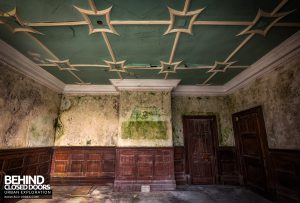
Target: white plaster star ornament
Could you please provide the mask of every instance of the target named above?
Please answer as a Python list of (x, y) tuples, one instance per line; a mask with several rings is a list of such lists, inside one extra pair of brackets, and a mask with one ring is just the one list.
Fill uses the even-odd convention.
[(160, 61), (161, 65), (161, 69), (159, 73), (159, 74), (162, 73), (176, 73), (177, 68), (182, 61), (177, 62), (169, 63), (162, 61)]
[[(89, 34), (91, 34), (99, 32), (103, 32), (112, 33), (118, 35), (119, 35), (110, 22), (110, 15), (112, 8), (112, 6), (104, 10), (96, 11), (88, 10), (84, 9), (74, 6), (81, 14), (86, 22), (87, 22), (89, 29)], [(107, 24), (108, 28), (94, 28), (94, 27), (91, 20), (89, 16), (104, 16)]]
[[(295, 11), (296, 10), (288, 11), (290, 12), (285, 12), (274, 14), (262, 11), (263, 10), (259, 9), (257, 14), (253, 22), (245, 29), (236, 36), (238, 36), (246, 34), (259, 34), (265, 36), (266, 36), (269, 30), (280, 20), (291, 13)], [(263, 17), (266, 18), (274, 18), (274, 19), (266, 28), (262, 29), (256, 29), (254, 28), (255, 26)]]
[[(175, 10), (171, 8), (168, 7), (169, 12), (170, 16), (170, 20), (171, 22), (168, 28), (164, 34), (164, 35), (175, 32), (180, 32), (187, 33), (191, 35), (192, 35), (192, 30), (193, 24), (198, 16), (204, 9), (204, 8), (193, 11), (186, 12), (182, 11)], [(187, 27), (188, 28), (175, 28), (175, 17), (191, 17), (191, 18)]]
[(108, 61), (104, 60), (104, 61), (109, 67), (109, 71), (122, 72), (126, 72), (125, 65), (124, 65), (126, 61), (126, 60), (116, 62)]
[(69, 61), (69, 59), (63, 60), (56, 60), (46, 59), (50, 62), (56, 65), (60, 71), (67, 70), (79, 71), (74, 67), (73, 67)]
[[(226, 72), (227, 69), (233, 64), (237, 62), (238, 61), (228, 62), (221, 62), (215, 61), (214, 65), (213, 66), (208, 72)], [(225, 68), (219, 69), (218, 69), (218, 66), (222, 66)]]

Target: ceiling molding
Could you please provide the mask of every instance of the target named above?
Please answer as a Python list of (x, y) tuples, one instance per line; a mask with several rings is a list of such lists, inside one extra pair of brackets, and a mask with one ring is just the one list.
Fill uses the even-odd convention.
[(49, 73), (34, 63), (29, 59), (14, 48), (2, 40), (0, 38), (0, 62), (7, 65), (13, 69), (27, 76), (40, 84), (41, 84), (59, 93), (63, 91), (65, 84)]
[(286, 40), (273, 49), (268, 53), (260, 59), (238, 75), (224, 85), (224, 89), (226, 94), (230, 94), (234, 92), (243, 87), (252, 81), (258, 78), (263, 76), (290, 59), (300, 53), (300, 30)]
[(123, 79), (125, 80), (117, 79), (110, 79), (110, 81), (116, 88), (116, 89), (121, 91), (124, 90), (132, 90), (136, 91), (143, 90), (173, 90), (179, 84), (180, 80), (173, 80), (153, 79)]
[(110, 94), (118, 94), (118, 92), (116, 89), (113, 85), (66, 85), (62, 93), (68, 95), (93, 95)]
[(176, 87), (172, 94), (172, 95), (177, 96), (221, 96), (225, 94), (225, 92), (223, 86), (203, 86), (185, 85), (178, 85), (180, 86)]

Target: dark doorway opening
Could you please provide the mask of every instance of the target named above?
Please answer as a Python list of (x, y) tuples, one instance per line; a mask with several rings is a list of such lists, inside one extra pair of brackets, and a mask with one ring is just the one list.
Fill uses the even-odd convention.
[(215, 116), (183, 116), (183, 129), (184, 133), (186, 169), (185, 168), (187, 179), (188, 184), (215, 184), (217, 179), (217, 163), (216, 148), (218, 145), (217, 140), (217, 127), (216, 120)]
[(264, 121), (263, 116), (262, 109), (260, 106), (254, 108), (233, 114), (233, 125), (238, 157), (242, 176), (242, 184), (243, 184), (250, 189), (266, 197), (271, 198), (271, 184), (270, 163), (268, 153), (268, 148), (267, 139)]

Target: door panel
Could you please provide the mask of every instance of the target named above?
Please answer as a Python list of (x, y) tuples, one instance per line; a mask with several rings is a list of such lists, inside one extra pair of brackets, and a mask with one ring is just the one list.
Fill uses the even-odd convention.
[(235, 134), (237, 147), (239, 152), (239, 157), (243, 176), (244, 184), (251, 189), (265, 196), (269, 192), (268, 170), (267, 161), (268, 163), (267, 150), (268, 148), (262, 111), (260, 107), (256, 107), (242, 112), (237, 113), (233, 115), (234, 130)]
[(210, 118), (194, 117), (184, 117), (184, 130), (186, 146), (186, 150), (188, 163), (188, 171), (190, 175), (191, 184), (211, 184), (215, 183), (215, 176), (216, 172), (215, 163), (215, 155), (214, 132), (217, 132), (213, 128), (215, 127), (214, 123), (214, 119)]

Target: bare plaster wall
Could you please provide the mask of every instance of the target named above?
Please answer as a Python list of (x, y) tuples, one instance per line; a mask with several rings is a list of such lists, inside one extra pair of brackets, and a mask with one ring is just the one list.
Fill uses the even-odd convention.
[(101, 96), (63, 96), (61, 103), (59, 117), (56, 130), (55, 145), (58, 146), (115, 146), (117, 138), (118, 130), (119, 104), (119, 96), (113, 95), (103, 95)]
[(228, 108), (230, 101), (228, 97), (217, 96), (213, 97), (198, 97), (176, 96), (172, 96), (172, 112), (173, 134), (174, 146), (183, 146), (184, 144), (183, 125), (182, 120), (182, 116), (195, 115), (215, 115), (217, 119), (218, 133), (218, 137), (219, 145), (231, 146), (234, 145), (234, 139), (232, 126), (231, 115), (230, 109)]
[(160, 146), (173, 146), (172, 135), (171, 112), (171, 93), (168, 91), (121, 91), (120, 96), (119, 132), (118, 139), (118, 146), (145, 146), (149, 147)]
[(54, 142), (55, 129), (55, 125), (60, 103), (60, 96), (56, 93), (28, 78), (14, 71), (7, 66), (0, 63), (0, 149), (13, 148), (29, 147), (52, 146)]
[(262, 105), (267, 134), (268, 144), (270, 148), (293, 149), (300, 149), (300, 54), (294, 58), (294, 59), (283, 65), (278, 67), (273, 71), (236, 92), (230, 96), (230, 100), (231, 108), (233, 108), (233, 112), (238, 112), (255, 106)]

